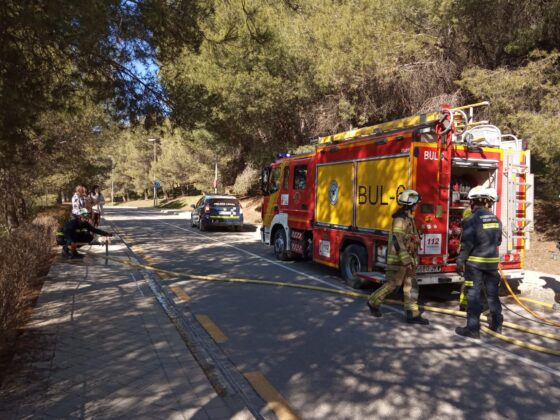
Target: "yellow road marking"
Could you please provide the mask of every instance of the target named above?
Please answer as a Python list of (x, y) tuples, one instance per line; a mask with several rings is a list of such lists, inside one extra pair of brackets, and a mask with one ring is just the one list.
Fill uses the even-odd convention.
[(144, 255), (143, 258), (149, 265), (154, 265), (152, 264), (156, 263), (156, 259), (153, 257), (148, 255)]
[(171, 285), (170, 288), (180, 300), (187, 302), (190, 301), (190, 297), (183, 289), (183, 288), (177, 285)]
[(145, 253), (145, 252), (144, 248), (138, 245), (135, 245), (131, 247), (134, 252), (137, 253)]
[(214, 341), (218, 343), (222, 343), (228, 340), (228, 339), (225, 335), (220, 329), (208, 316), (200, 314), (195, 314), (196, 318), (203, 327), (214, 340)]
[(244, 373), (245, 378), (248, 380), (255, 390), (261, 397), (261, 398), (267, 402), (267, 407), (274, 411), (279, 420), (296, 420), (300, 419), (296, 412), (292, 409), (284, 398), (270, 383), (261, 372), (257, 371)]

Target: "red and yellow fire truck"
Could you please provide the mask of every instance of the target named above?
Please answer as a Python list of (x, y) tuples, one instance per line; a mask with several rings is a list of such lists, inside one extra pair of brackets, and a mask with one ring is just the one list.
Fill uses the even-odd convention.
[(347, 283), (354, 287), (360, 287), (364, 281), (383, 282), (391, 217), (398, 207), (396, 197), (404, 189), (416, 189), (423, 198), (414, 215), (422, 237), (417, 280), (420, 285), (463, 281), (455, 272), (455, 262), (461, 238), (461, 220), (468, 205), (467, 195), (470, 188), (479, 185), (496, 188), (500, 197), (493, 210), (503, 222), (503, 240), (500, 249), (501, 264), (508, 278), (523, 279), (523, 252), (529, 245), (529, 233), (532, 229), (533, 176), (530, 172), (530, 153), (523, 141), (510, 134), (503, 134), (498, 127), (474, 118), (490, 104), (484, 102), (462, 107), (451, 108), (443, 106), (437, 111), (315, 139), (314, 151), (307, 154), (283, 156), (262, 171), (263, 203), (261, 237), (263, 243), (273, 246), (276, 257), (281, 260), (296, 258), (308, 259), (338, 269)]

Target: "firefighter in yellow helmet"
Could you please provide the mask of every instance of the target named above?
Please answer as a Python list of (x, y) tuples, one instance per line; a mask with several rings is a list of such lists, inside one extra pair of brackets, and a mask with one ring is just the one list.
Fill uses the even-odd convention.
[(414, 210), (421, 199), (420, 195), (415, 190), (405, 190), (398, 195), (397, 202), (401, 207), (392, 215), (393, 220), (388, 242), (388, 249), (386, 273), (386, 282), (369, 297), (367, 304), (373, 317), (381, 317), (380, 305), (389, 294), (402, 285), (404, 296), (404, 306), (406, 313), (406, 323), (429, 325), (429, 321), (421, 316), (418, 305), (418, 286), (415, 278), (418, 261), (418, 250), (420, 243), (420, 236), (413, 217)]

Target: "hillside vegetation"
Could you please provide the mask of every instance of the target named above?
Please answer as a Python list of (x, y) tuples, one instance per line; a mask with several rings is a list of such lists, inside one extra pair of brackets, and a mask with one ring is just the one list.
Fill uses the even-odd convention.
[(0, 206), (0, 225), (6, 232), (30, 217), (29, 206), (34, 197), (57, 194), (58, 200), (68, 199), (76, 182), (104, 185), (106, 193), (112, 184), (117, 201), (151, 197), (153, 179), (161, 181), (160, 196), (168, 198), (211, 190), (218, 166), (218, 189), (239, 194), (254, 194), (261, 166), (273, 159), (273, 153), (302, 147), (313, 137), (435, 109), (442, 103), (456, 105), (488, 99), (492, 104), (487, 118), (504, 129), (529, 141), (538, 182), (537, 194), (557, 197), (560, 180), (559, 100), (560, 94), (560, 5), (558, 1), (355, 0), (320, 1), (312, 0), (193, 0), (162, 1), (158, 0), (76, 2), (45, 0), (26, 2), (7, 0), (0, 3), (0, 190), (5, 198)]

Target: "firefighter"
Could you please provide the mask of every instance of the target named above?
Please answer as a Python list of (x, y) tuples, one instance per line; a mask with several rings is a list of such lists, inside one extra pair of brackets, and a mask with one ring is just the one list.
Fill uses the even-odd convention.
[[(459, 302), (459, 310), (465, 312), (467, 307), (467, 295), (466, 291), (465, 282), (464, 281), (461, 285), (460, 291)], [(461, 232), (463, 229), (463, 224), (465, 219), (472, 215), (472, 210), (470, 206), (464, 210), (464, 211), (462, 215), (461, 225), (462, 227)]]
[(78, 214), (79, 216), (69, 219), (57, 233), (57, 243), (62, 246), (62, 256), (72, 259), (79, 259), (83, 258), (83, 254), (78, 253), (77, 250), (82, 244), (90, 243), (93, 239), (93, 233), (109, 237), (113, 237), (113, 234), (96, 228), (89, 223), (90, 213), (84, 208), (80, 208)]
[(497, 201), (497, 194), (495, 189), (478, 186), (471, 189), (468, 196), (473, 214), (463, 221), (463, 229), (460, 252), (457, 258), (457, 272), (465, 278), (464, 282), (467, 293), (467, 326), (456, 328), (456, 333), (462, 336), (474, 338), (479, 338), (481, 305), (480, 300), (481, 289), (485, 289), (491, 316), (490, 329), (500, 333), (503, 320), (502, 309), (498, 294), (500, 279), (498, 268), (499, 260), (498, 247), (501, 243), (502, 233), (502, 224), (498, 217), (494, 215), (489, 208)]
[(429, 321), (421, 316), (417, 302), (418, 296), (418, 287), (415, 277), (418, 260), (418, 250), (420, 243), (420, 236), (413, 217), (414, 210), (421, 199), (420, 195), (414, 190), (405, 190), (399, 194), (397, 201), (401, 207), (393, 214), (393, 220), (388, 242), (388, 251), (386, 273), (386, 282), (375, 292), (369, 298), (367, 304), (373, 317), (381, 317), (380, 305), (389, 294), (402, 285), (404, 296), (404, 306), (406, 313), (406, 323), (429, 325)]

